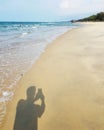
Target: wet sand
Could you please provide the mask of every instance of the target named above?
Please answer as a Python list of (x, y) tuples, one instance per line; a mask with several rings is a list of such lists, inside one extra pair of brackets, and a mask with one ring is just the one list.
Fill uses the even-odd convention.
[(55, 40), (54, 42), (47, 47), (45, 51), (37, 61), (30, 71), (25, 74), (20, 81), (17, 86), (17, 91), (16, 89), (15, 95), (12, 101), (8, 105), (7, 114), (3, 123), (0, 130), (13, 130), (13, 128), (17, 104), (20, 99), (26, 99), (26, 92), (27, 88), (31, 86), (35, 86), (38, 88), (42, 88), (45, 98), (46, 108), (44, 113), (42, 117), (38, 121), (38, 130), (104, 130), (104, 27), (103, 29), (104, 23), (85, 23), (85, 26), (71, 30)]

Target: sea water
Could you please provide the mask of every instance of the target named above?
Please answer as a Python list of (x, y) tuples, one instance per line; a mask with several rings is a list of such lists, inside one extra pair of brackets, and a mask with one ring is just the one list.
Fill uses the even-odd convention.
[(47, 22), (0, 22), (0, 123), (2, 123), (2, 121), (6, 113), (6, 103), (11, 100), (12, 100), (14, 94), (16, 83), (18, 82), (25, 72), (27, 72), (31, 67), (34, 62), (35, 64), (35, 62), (44, 51), (46, 47), (49, 43), (60, 35), (73, 28), (77, 26), (78, 25), (73, 25), (72, 23), (68, 22), (55, 22), (51, 23)]

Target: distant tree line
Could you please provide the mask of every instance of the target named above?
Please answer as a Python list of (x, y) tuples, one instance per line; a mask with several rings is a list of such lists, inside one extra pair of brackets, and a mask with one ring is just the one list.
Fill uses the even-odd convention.
[(96, 21), (94, 22), (99, 21), (97, 22), (102, 21), (104, 21), (104, 12), (101, 12), (95, 15), (93, 15), (89, 17), (77, 20), (73, 20), (70, 22), (79, 22), (92, 21)]

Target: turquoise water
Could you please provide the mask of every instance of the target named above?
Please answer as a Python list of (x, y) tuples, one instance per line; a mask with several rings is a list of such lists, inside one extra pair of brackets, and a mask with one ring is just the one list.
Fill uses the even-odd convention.
[(77, 26), (78, 25), (73, 25), (72, 23), (68, 22), (49, 23), (35, 22), (0, 22), (0, 122), (1, 122), (6, 112), (6, 102), (9, 102), (7, 101), (12, 100), (14, 93), (16, 84), (24, 73), (30, 69), (33, 63), (37, 60), (44, 50), (49, 43), (60, 35)]

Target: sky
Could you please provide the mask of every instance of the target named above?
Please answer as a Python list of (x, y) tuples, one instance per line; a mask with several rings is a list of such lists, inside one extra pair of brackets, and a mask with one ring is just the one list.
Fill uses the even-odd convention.
[(81, 18), (94, 14), (98, 13), (99, 12), (104, 11), (104, 0), (0, 0), (0, 21), (46, 21), (64, 21)]

